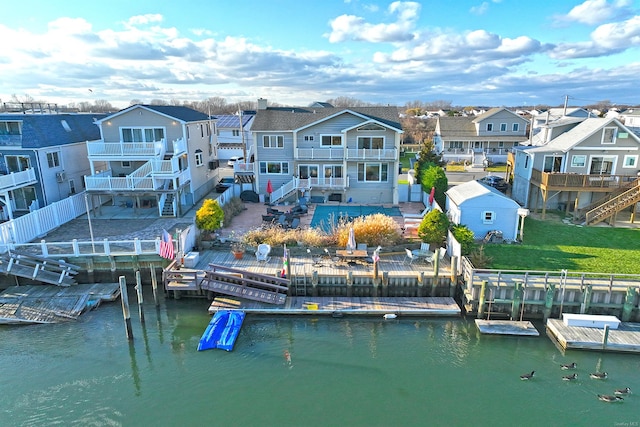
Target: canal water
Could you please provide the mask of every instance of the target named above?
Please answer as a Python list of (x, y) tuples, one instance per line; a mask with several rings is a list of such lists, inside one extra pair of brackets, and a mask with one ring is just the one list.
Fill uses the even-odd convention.
[[(640, 356), (581, 351), (561, 352), (548, 338), (480, 336), (472, 319), (383, 318), (263, 317), (248, 315), (233, 352), (214, 350), (196, 352), (199, 339), (210, 319), (206, 300), (164, 300), (159, 310), (147, 301), (144, 307), (146, 322), (142, 325), (132, 296), (133, 342), (127, 342), (120, 303), (108, 303), (72, 322), (58, 325), (0, 326), (0, 425), (5, 426), (188, 426), (442, 426), (446, 425), (501, 426), (640, 426)], [(627, 386), (637, 392), (620, 403), (604, 403), (595, 397)], [(576, 361), (578, 380), (571, 382), (561, 381), (570, 372), (561, 370), (559, 365)], [(588, 374), (594, 371), (608, 371), (609, 379), (593, 381)], [(520, 374), (536, 371), (532, 381), (520, 381)]]

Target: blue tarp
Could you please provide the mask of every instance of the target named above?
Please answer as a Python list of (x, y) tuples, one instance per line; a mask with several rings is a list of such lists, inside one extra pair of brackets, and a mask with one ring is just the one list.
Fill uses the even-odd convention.
[(203, 334), (198, 345), (198, 351), (217, 348), (228, 351), (232, 351), (236, 340), (241, 328), (245, 315), (244, 311), (230, 310), (225, 310), (216, 312)]

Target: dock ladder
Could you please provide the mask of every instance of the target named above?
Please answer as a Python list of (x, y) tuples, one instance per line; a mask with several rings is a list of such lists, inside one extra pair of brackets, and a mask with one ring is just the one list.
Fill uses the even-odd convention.
[(307, 296), (307, 283), (308, 279), (305, 269), (299, 266), (295, 266), (295, 270), (293, 280), (293, 290), (295, 296)]

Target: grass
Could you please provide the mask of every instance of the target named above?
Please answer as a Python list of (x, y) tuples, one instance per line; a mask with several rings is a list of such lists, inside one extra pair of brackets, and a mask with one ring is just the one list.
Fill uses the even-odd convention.
[(411, 152), (405, 152), (400, 154), (400, 163), (404, 173), (405, 169), (409, 170), (411, 165), (410, 160), (411, 158), (415, 159), (415, 154), (417, 153)]
[(602, 227), (581, 227), (548, 221), (537, 220), (529, 217), (525, 219), (523, 244), (484, 245), (485, 254), (493, 259), (488, 268), (498, 269), (558, 271), (564, 269), (576, 272), (631, 274), (640, 274), (640, 229), (633, 229)]

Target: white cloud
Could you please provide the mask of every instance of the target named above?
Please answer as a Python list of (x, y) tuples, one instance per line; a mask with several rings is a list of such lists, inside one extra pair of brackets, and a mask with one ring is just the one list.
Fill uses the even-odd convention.
[(474, 6), (470, 8), (470, 13), (477, 15), (482, 15), (486, 13), (489, 7), (489, 3), (488, 2), (484, 2), (478, 6)]
[(586, 0), (583, 3), (572, 8), (563, 20), (577, 22), (589, 25), (595, 25), (629, 13), (629, 8), (632, 4), (632, 0), (615, 0), (611, 1), (605, 0)]
[(414, 36), (411, 31), (414, 28), (420, 12), (421, 4), (414, 2), (403, 2), (397, 1), (390, 4), (387, 12), (391, 15), (397, 15), (396, 22), (386, 24), (382, 23), (378, 24), (368, 24), (364, 18), (352, 15), (340, 15), (329, 23), (333, 31), (327, 36), (331, 43), (337, 43), (351, 40), (356, 41), (363, 41), (375, 43), (380, 42), (401, 42), (411, 40)]

